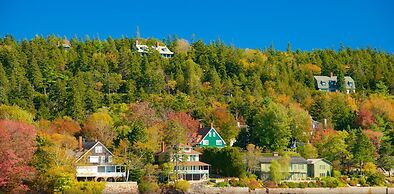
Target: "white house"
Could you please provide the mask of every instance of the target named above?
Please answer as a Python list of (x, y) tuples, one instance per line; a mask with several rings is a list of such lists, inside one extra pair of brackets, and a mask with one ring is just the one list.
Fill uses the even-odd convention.
[(158, 51), (161, 56), (165, 58), (172, 58), (174, 54), (173, 52), (169, 50), (169, 49), (166, 45), (162, 46), (158, 43), (160, 42), (156, 42), (156, 45), (149, 48), (147, 45), (139, 44), (139, 42), (137, 38), (135, 45), (136, 48), (139, 53), (144, 56), (144, 55), (148, 55), (151, 52), (155, 50)]

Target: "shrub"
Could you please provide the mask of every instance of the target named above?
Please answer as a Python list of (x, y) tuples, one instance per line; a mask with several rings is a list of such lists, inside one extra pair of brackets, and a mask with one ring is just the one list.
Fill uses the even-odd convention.
[(324, 186), (327, 187), (333, 188), (338, 187), (339, 183), (339, 180), (337, 178), (333, 177), (325, 177), (321, 180), (324, 182)]
[(337, 170), (333, 170), (333, 177), (338, 178), (341, 176), (341, 172)]
[(289, 188), (287, 184), (285, 183), (287, 182), (282, 182), (284, 183), (281, 183), (277, 186), (280, 188)]
[(272, 181), (268, 181), (264, 183), (265, 187), (272, 188), (277, 188), (278, 187), (276, 183)]
[(298, 185), (299, 188), (304, 188), (308, 187), (308, 183), (306, 182), (300, 182)]
[(374, 186), (380, 186), (384, 185), (384, 180), (385, 178), (383, 174), (378, 172), (374, 172), (376, 173), (372, 173), (367, 179), (368, 180), (366, 180), (369, 185)]
[(358, 179), (357, 178), (353, 178), (349, 181), (349, 185), (352, 186), (356, 186), (358, 183)]
[(256, 179), (252, 178), (249, 180), (248, 186), (250, 190), (256, 190), (254, 189), (262, 187), (261, 185)]
[(317, 186), (316, 183), (311, 181), (311, 183), (310, 181), (307, 185), (307, 187), (311, 188), (315, 188)]
[(298, 183), (292, 182), (288, 182), (286, 183), (289, 188), (298, 188)]
[(234, 187), (235, 187), (239, 186), (239, 182), (241, 182), (235, 179), (230, 179), (229, 182), (230, 185)]
[(176, 190), (180, 191), (185, 192), (190, 189), (191, 186), (189, 182), (185, 180), (180, 180), (176, 182), (175, 186)]
[(89, 181), (87, 182), (75, 182), (71, 188), (66, 190), (65, 193), (68, 194), (81, 194), (85, 193), (96, 194), (101, 194), (105, 187), (105, 182), (95, 182)]
[(228, 187), (231, 185), (227, 182), (219, 182), (215, 184), (214, 187)]
[(148, 177), (142, 177), (139, 183), (138, 184), (138, 188), (140, 193), (154, 193), (159, 191), (159, 186), (157, 182), (157, 181)]
[(359, 179), (359, 184), (362, 186), (367, 186), (365, 177), (363, 176), (362, 175)]

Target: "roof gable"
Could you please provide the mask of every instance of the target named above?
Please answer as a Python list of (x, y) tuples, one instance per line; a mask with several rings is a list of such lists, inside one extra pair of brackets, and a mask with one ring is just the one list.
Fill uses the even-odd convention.
[(209, 133), (209, 132), (214, 131), (212, 132), (216, 133), (217, 137), (218, 137), (222, 140), (225, 145), (226, 143), (224, 140), (216, 130), (216, 128), (215, 130), (212, 126), (211, 128), (205, 129), (202, 131), (206, 134), (203, 134), (201, 140), (197, 143), (200, 143), (206, 138)]
[(95, 147), (100, 145), (101, 146), (112, 156), (113, 156), (112, 152), (108, 150), (108, 148), (103, 144), (99, 141), (95, 142), (86, 142), (83, 144), (83, 148), (88, 151), (83, 152), (83, 154), (81, 154), (75, 162), (76, 162), (80, 161), (83, 157), (92, 151)]

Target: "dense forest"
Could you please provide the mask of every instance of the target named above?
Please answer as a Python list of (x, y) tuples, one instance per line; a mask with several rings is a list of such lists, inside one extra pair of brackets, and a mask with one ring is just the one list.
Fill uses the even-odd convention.
[[(200, 124), (207, 126), (212, 123), (226, 142), (235, 142), (233, 148), (227, 148), (232, 153), (239, 153), (235, 149), (245, 150), (251, 143), (265, 152), (276, 151), (296, 152), (307, 158), (323, 157), (333, 162), (335, 169), (349, 172), (351, 167), (362, 168), (368, 162), (386, 169), (394, 167), (394, 54), (370, 48), (354, 49), (342, 46), (338, 49), (318, 49), (311, 51), (292, 50), (290, 43), (286, 51), (278, 51), (272, 46), (263, 49), (242, 49), (229, 46), (218, 40), (207, 44), (200, 40), (189, 42), (176, 36), (163, 40), (151, 39), (140, 39), (144, 44), (153, 45), (158, 41), (176, 53), (172, 59), (162, 58), (157, 51), (143, 57), (135, 50), (135, 38), (106, 39), (71, 39), (69, 48), (62, 47), (65, 38), (53, 36), (44, 37), (38, 36), (30, 40), (17, 41), (10, 35), (0, 38), (0, 160), (7, 161), (0, 164), (0, 173), (6, 178), (0, 177), (0, 191), (36, 190), (44, 190), (50, 192), (68, 190), (74, 179), (73, 157), (67, 153), (77, 148), (77, 137), (81, 135), (88, 139), (98, 139), (114, 152), (118, 161), (125, 163), (134, 170), (131, 177), (137, 180), (154, 170), (154, 153), (159, 150), (161, 141), (168, 147), (181, 143), (187, 143)], [(315, 90), (313, 75), (328, 75), (332, 73), (339, 76), (350, 76), (355, 80), (356, 94), (347, 94), (343, 91), (328, 93)], [(222, 171), (223, 175), (240, 176), (242, 169), (238, 173)], [(312, 120), (320, 123), (318, 128), (312, 130)], [(237, 123), (249, 126), (245, 128), (237, 128)], [(31, 176), (23, 172), (31, 168)]]

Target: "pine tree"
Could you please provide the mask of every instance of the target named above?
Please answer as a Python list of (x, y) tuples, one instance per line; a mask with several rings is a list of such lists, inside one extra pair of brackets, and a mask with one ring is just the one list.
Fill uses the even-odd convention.
[(6, 73), (3, 67), (1, 61), (0, 64), (0, 104), (7, 104), (8, 100), (9, 83), (8, 80)]

